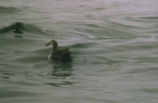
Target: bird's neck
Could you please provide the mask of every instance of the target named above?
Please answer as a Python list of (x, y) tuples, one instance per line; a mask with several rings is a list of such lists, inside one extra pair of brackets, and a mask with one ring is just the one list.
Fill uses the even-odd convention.
[(57, 42), (54, 42), (53, 45), (53, 53), (56, 53), (57, 49), (58, 51), (58, 46)]
[(58, 48), (58, 45), (54, 45), (53, 48), (53, 49)]
[(58, 50), (58, 46), (56, 45), (57, 46), (53, 46), (53, 52), (54, 52)]

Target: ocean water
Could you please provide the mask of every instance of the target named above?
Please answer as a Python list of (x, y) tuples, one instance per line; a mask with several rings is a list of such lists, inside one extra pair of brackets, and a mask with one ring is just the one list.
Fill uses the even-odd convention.
[[(0, 0), (0, 31), (5, 27), (10, 27), (15, 22), (22, 22), (24, 27), (23, 34), (17, 34), (10, 30), (0, 33), (0, 103), (157, 103), (158, 99), (158, 20), (158, 0)], [(48, 58), (51, 52), (51, 47), (45, 47), (45, 44), (51, 40), (55, 38), (61, 47), (67, 47), (70, 49), (73, 60), (72, 62), (64, 63), (50, 61)]]

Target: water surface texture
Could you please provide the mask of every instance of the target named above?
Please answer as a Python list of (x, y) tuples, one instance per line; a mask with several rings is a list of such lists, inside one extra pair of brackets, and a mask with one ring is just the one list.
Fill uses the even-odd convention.
[[(0, 71), (0, 103), (157, 103), (158, 99), (158, 20), (158, 0), (0, 0)], [(51, 52), (51, 47), (45, 47), (45, 44), (52, 39), (58, 40), (60, 46), (70, 48), (72, 55), (73, 61), (68, 63), (52, 62), (48, 58)], [(22, 34), (16, 34), (12, 27), (8, 29), (4, 27), (9, 27), (16, 22), (23, 23)]]

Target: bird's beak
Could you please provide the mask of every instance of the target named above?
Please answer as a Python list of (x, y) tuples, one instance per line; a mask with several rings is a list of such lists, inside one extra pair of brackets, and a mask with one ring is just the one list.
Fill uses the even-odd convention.
[(45, 44), (45, 46), (49, 46), (50, 45), (50, 41), (49, 43)]

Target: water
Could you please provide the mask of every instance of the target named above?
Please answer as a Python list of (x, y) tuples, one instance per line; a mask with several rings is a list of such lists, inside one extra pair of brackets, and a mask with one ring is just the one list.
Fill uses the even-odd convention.
[[(11, 31), (0, 33), (0, 103), (79, 103), (157, 103), (158, 99), (158, 75), (158, 63), (158, 32), (157, 28), (158, 24), (158, 0), (78, 0), (0, 0), (0, 22), (1, 20), (0, 28), (12, 25), (13, 22), (19, 22), (24, 23), (24, 33), (18, 35)], [(48, 57), (51, 52), (51, 47), (45, 47), (45, 44), (52, 39), (56, 39), (60, 46), (69, 47), (72, 53), (73, 61), (69, 63), (57, 63), (49, 61)]]

